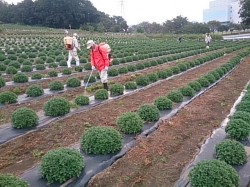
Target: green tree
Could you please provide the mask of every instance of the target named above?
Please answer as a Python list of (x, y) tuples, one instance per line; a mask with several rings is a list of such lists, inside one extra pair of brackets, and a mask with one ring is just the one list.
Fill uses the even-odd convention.
[(201, 23), (190, 23), (186, 25), (183, 28), (183, 33), (190, 34), (202, 34), (207, 33), (209, 32), (209, 28), (207, 24)]
[(240, 0), (240, 5), (241, 7), (239, 11), (239, 15), (242, 20), (242, 22), (246, 25), (250, 25), (250, 0)]
[(227, 25), (221, 25), (218, 27), (218, 31), (224, 33), (222, 32), (227, 32), (229, 30), (229, 26)]
[(207, 23), (209, 27), (210, 31), (210, 32), (214, 33), (215, 31), (219, 31), (218, 30), (221, 25), (222, 24), (218, 21), (214, 20), (212, 21), (210, 21)]

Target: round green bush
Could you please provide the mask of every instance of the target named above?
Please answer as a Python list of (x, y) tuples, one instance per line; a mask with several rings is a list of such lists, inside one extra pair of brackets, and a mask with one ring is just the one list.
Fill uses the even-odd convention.
[(120, 61), (117, 59), (113, 59), (111, 63), (113, 64), (111, 65), (116, 65), (120, 64)]
[(128, 73), (128, 71), (127, 67), (122, 67), (118, 68), (118, 73), (120, 74), (124, 74)]
[(174, 102), (179, 103), (183, 101), (183, 97), (182, 93), (178, 90), (172, 90), (168, 92), (166, 96), (167, 98)]
[(31, 53), (27, 55), (29, 56), (27, 57), (32, 58), (36, 58), (38, 56), (34, 53)]
[(54, 70), (50, 70), (52, 71), (48, 71), (48, 75), (51, 77), (57, 77), (58, 76), (58, 72)]
[(100, 89), (96, 91), (95, 90), (94, 97), (96, 100), (103, 100), (108, 99), (108, 91), (105, 89)]
[(198, 79), (197, 80), (200, 84), (202, 87), (207, 87), (211, 84), (210, 83), (205, 77), (201, 77)]
[(230, 187), (238, 187), (240, 183), (239, 177), (237, 173), (233, 167), (225, 163), (225, 162), (214, 159), (210, 160), (203, 160), (199, 162), (193, 167), (189, 173), (188, 178), (189, 176), (191, 186), (194, 187), (221, 187), (225, 186)]
[(247, 123), (250, 124), (250, 113), (245, 111), (236, 111), (233, 115), (228, 118), (233, 119), (241, 119)]
[(21, 64), (26, 65), (32, 66), (32, 63), (29, 61), (26, 60)]
[(125, 89), (132, 89), (130, 90), (135, 89), (137, 88), (137, 84), (136, 83), (132, 81), (129, 81), (125, 83)]
[(151, 60), (150, 62), (151, 66), (157, 66), (158, 64), (159, 63), (155, 60)]
[(240, 103), (235, 106), (237, 107), (235, 107), (237, 111), (241, 111), (250, 112), (250, 106), (249, 108), (250, 104), (250, 101), (241, 101)]
[(91, 64), (90, 63), (86, 63), (85, 65), (84, 63), (84, 69), (87, 70), (91, 70)]
[(17, 69), (21, 67), (21, 64), (18, 62), (11, 62), (10, 61), (9, 66), (15, 67)]
[(52, 98), (45, 103), (43, 107), (43, 109), (46, 115), (49, 116), (59, 116), (69, 113), (70, 109), (70, 105), (69, 101), (64, 98), (60, 97), (56, 97), (58, 98)]
[(145, 67), (145, 68), (150, 67), (151, 67), (151, 63), (148, 61), (147, 61), (143, 63)]
[(1, 174), (0, 172), (0, 186), (3, 187), (29, 187), (29, 184), (24, 180), (14, 176), (15, 175), (9, 174)]
[(97, 127), (92, 127), (85, 132), (82, 136), (80, 140), (80, 144), (82, 149), (86, 151), (86, 153), (91, 154), (106, 154), (113, 153), (121, 149), (122, 145), (122, 137), (120, 133), (116, 130), (114, 128), (101, 126), (95, 126)]
[(3, 77), (0, 77), (0, 88), (4, 86), (5, 86), (6, 81), (5, 80)]
[(64, 56), (62, 55), (58, 55), (55, 59), (57, 63), (58, 61), (60, 66), (65, 66), (60, 64), (62, 63), (60, 62), (63, 62), (65, 64), (65, 62), (67, 67), (67, 63), (65, 59), (64, 61)]
[(35, 62), (37, 65), (40, 64), (44, 64), (44, 60), (40, 58), (36, 58), (35, 61)]
[(170, 66), (170, 70), (174, 73), (172, 74), (176, 74), (180, 72), (180, 70), (178, 66), (173, 66), (171, 68)]
[(6, 65), (2, 64), (0, 64), (0, 71), (5, 71), (7, 67)]
[(160, 116), (160, 112), (158, 108), (154, 105), (150, 104), (145, 104), (141, 105), (137, 111), (137, 113), (138, 113), (142, 120), (147, 121), (156, 121), (158, 120)]
[(137, 70), (141, 70), (145, 68), (144, 64), (142, 63), (136, 63), (135, 65)]
[(139, 113), (133, 112), (127, 112), (125, 113), (124, 113), (117, 118), (116, 123), (121, 131), (126, 134), (133, 134), (138, 132), (142, 129), (143, 125), (143, 121), (142, 120), (138, 114)]
[(245, 102), (246, 101), (250, 101), (250, 92), (246, 92), (241, 101), (241, 102), (244, 101)]
[(87, 63), (87, 59), (82, 57), (80, 59), (80, 63)]
[(182, 62), (176, 65), (179, 67), (180, 71), (186, 71), (188, 69), (186, 64)]
[(202, 76), (205, 78), (211, 83), (214, 83), (216, 80), (214, 76), (212, 75), (214, 74), (209, 73), (205, 75)]
[(225, 129), (226, 133), (232, 138), (238, 140), (243, 140), (247, 139), (247, 138), (250, 134), (250, 124), (247, 123), (241, 119), (231, 119), (228, 123)]
[(42, 79), (43, 75), (40, 73), (35, 73), (31, 75), (31, 79), (34, 79), (32, 80), (37, 79)]
[(36, 66), (36, 70), (45, 70), (46, 68), (44, 64), (37, 64)]
[(224, 74), (224, 70), (223, 72), (222, 68), (216, 68), (214, 71), (218, 72), (221, 78)]
[(79, 177), (81, 173), (84, 166), (84, 158), (78, 150), (69, 148), (60, 148), (52, 150), (49, 151), (42, 157), (41, 162), (39, 169), (39, 172), (43, 178), (45, 178), (49, 183), (53, 183), (57, 182), (62, 183), (74, 177)]
[(40, 96), (44, 94), (44, 90), (43, 89), (40, 85), (34, 84), (32, 85), (31, 85), (27, 88), (25, 93), (26, 93), (28, 97), (35, 97)]
[(23, 65), (21, 68), (21, 72), (29, 72), (33, 71), (33, 70), (32, 66), (28, 65)]
[(134, 65), (128, 65), (127, 68), (129, 72), (133, 72), (136, 71), (136, 66)]
[(193, 88), (187, 85), (185, 86), (184, 86), (179, 89), (183, 96), (192, 96), (190, 97), (194, 96), (195, 92), (194, 89), (191, 89)]
[(169, 68), (167, 68), (162, 71), (165, 71), (167, 73), (167, 77), (174, 75), (173, 74), (172, 70)]
[(122, 84), (118, 83), (116, 84), (112, 84), (109, 89), (110, 90), (110, 94), (115, 95), (122, 95), (124, 92), (124, 86)]
[(162, 96), (157, 97), (154, 101), (154, 105), (160, 110), (165, 110), (172, 109), (172, 101), (166, 97)]
[(12, 78), (13, 81), (17, 83), (23, 83), (28, 82), (28, 76), (25, 74), (21, 72), (19, 72), (15, 74)]
[(49, 63), (54, 63), (55, 61), (56, 60), (51, 57), (49, 57), (46, 59), (46, 63), (51, 64)]
[(214, 70), (210, 72), (214, 77), (216, 81), (217, 80), (220, 79), (221, 76), (220, 75), (216, 70)]
[(149, 73), (145, 76), (147, 76), (150, 82), (156, 82), (158, 79), (158, 75), (155, 73)]
[(74, 100), (74, 102), (78, 105), (88, 105), (89, 103), (89, 97), (87, 96), (81, 95), (80, 95), (76, 96), (76, 98)]
[(2, 55), (1, 53), (0, 57), (0, 61), (4, 61), (6, 59), (5, 55)]
[(82, 72), (83, 68), (82, 66), (75, 66), (75, 71), (80, 72)]
[(158, 78), (162, 79), (166, 79), (168, 76), (166, 71), (164, 70), (160, 70), (156, 72), (158, 73), (157, 74)]
[(145, 86), (149, 84), (149, 80), (147, 76), (141, 75), (137, 77), (136, 78), (136, 84), (140, 86)]
[(1, 92), (0, 95), (0, 103), (4, 104), (7, 103), (9, 104), (14, 103), (16, 102), (17, 96), (15, 93), (8, 91), (3, 91), (5, 92)]
[[(5, 65), (9, 65), (12, 61), (9, 59), (5, 59), (4, 62)], [(13, 66), (12, 65), (12, 67), (13, 67)]]
[(56, 61), (58, 60), (55, 61), (59, 62), (59, 66), (67, 66), (67, 61), (65, 60)]
[(199, 82), (197, 81), (191, 81), (193, 82), (189, 82), (187, 85), (191, 87), (194, 91), (200, 91), (201, 90), (201, 86)]
[(81, 82), (78, 78), (74, 77), (70, 77), (72, 78), (68, 78), (66, 84), (68, 87), (77, 87), (81, 85)]
[(55, 91), (62, 90), (64, 89), (64, 85), (59, 81), (54, 81), (49, 84), (49, 88), (51, 91)]
[(11, 125), (15, 128), (20, 129), (32, 127), (36, 126), (38, 123), (38, 119), (39, 119), (35, 111), (32, 110), (28, 108), (24, 107), (23, 107), (15, 110), (11, 115)]
[(90, 75), (85, 75), (83, 79), (85, 84), (86, 82), (87, 84), (88, 79), (90, 84), (91, 83), (96, 82), (96, 80), (95, 76), (91, 75), (91, 77), (89, 78)]
[(6, 74), (16, 74), (18, 72), (16, 68), (12, 66), (10, 66), (6, 68)]
[(216, 144), (215, 149), (215, 153), (218, 160), (224, 161), (228, 164), (233, 165), (241, 165), (245, 163), (247, 158), (247, 154), (244, 147), (240, 142), (231, 140), (224, 140)]
[(62, 70), (62, 74), (65, 75), (70, 75), (72, 72), (70, 68), (65, 68)]
[(116, 69), (113, 68), (109, 69), (107, 73), (108, 73), (108, 76), (118, 76), (119, 73), (117, 69)]
[(59, 67), (57, 66), (59, 65), (54, 62), (50, 63), (48, 65), (49, 68), (54, 68)]

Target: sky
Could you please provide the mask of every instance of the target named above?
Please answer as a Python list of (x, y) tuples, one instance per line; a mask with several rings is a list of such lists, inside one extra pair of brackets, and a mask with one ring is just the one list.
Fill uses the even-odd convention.
[[(178, 16), (187, 17), (188, 21), (203, 22), (203, 10), (209, 8), (209, 2), (213, 0), (89, 0), (97, 10), (104, 12), (110, 16), (122, 16), (126, 20), (128, 25), (135, 25), (140, 23), (144, 21), (151, 22), (149, 23), (155, 22), (161, 24), (167, 20), (171, 20)], [(8, 4), (12, 3), (17, 4), (15, 3), (20, 2), (23, 0), (5, 0)]]

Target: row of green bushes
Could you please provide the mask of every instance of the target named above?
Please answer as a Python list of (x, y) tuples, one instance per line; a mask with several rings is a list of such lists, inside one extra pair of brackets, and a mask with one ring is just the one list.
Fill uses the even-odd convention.
[(191, 186), (197, 187), (200, 186), (204, 187), (215, 186), (234, 186), (236, 187), (240, 185), (240, 178), (235, 169), (230, 165), (242, 165), (246, 163), (247, 159), (247, 153), (243, 145), (240, 141), (245, 140), (249, 137), (250, 133), (250, 111), (249, 107), (250, 103), (250, 87), (248, 84), (247, 91), (239, 104), (236, 105), (236, 112), (229, 117), (229, 121), (226, 126), (225, 131), (231, 139), (226, 139), (216, 144), (214, 149), (217, 160), (214, 159), (210, 160), (203, 160), (197, 163), (190, 171), (189, 176)]

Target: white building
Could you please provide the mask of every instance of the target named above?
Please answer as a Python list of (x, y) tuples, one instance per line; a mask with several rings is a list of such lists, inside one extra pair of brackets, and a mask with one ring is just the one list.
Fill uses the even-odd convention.
[(203, 10), (203, 21), (207, 23), (207, 22), (215, 20), (225, 24), (230, 22), (235, 23), (239, 23), (241, 22), (241, 18), (240, 18), (238, 13), (240, 8), (240, 5), (239, 0), (214, 0), (209, 3), (209, 9), (207, 9)]

